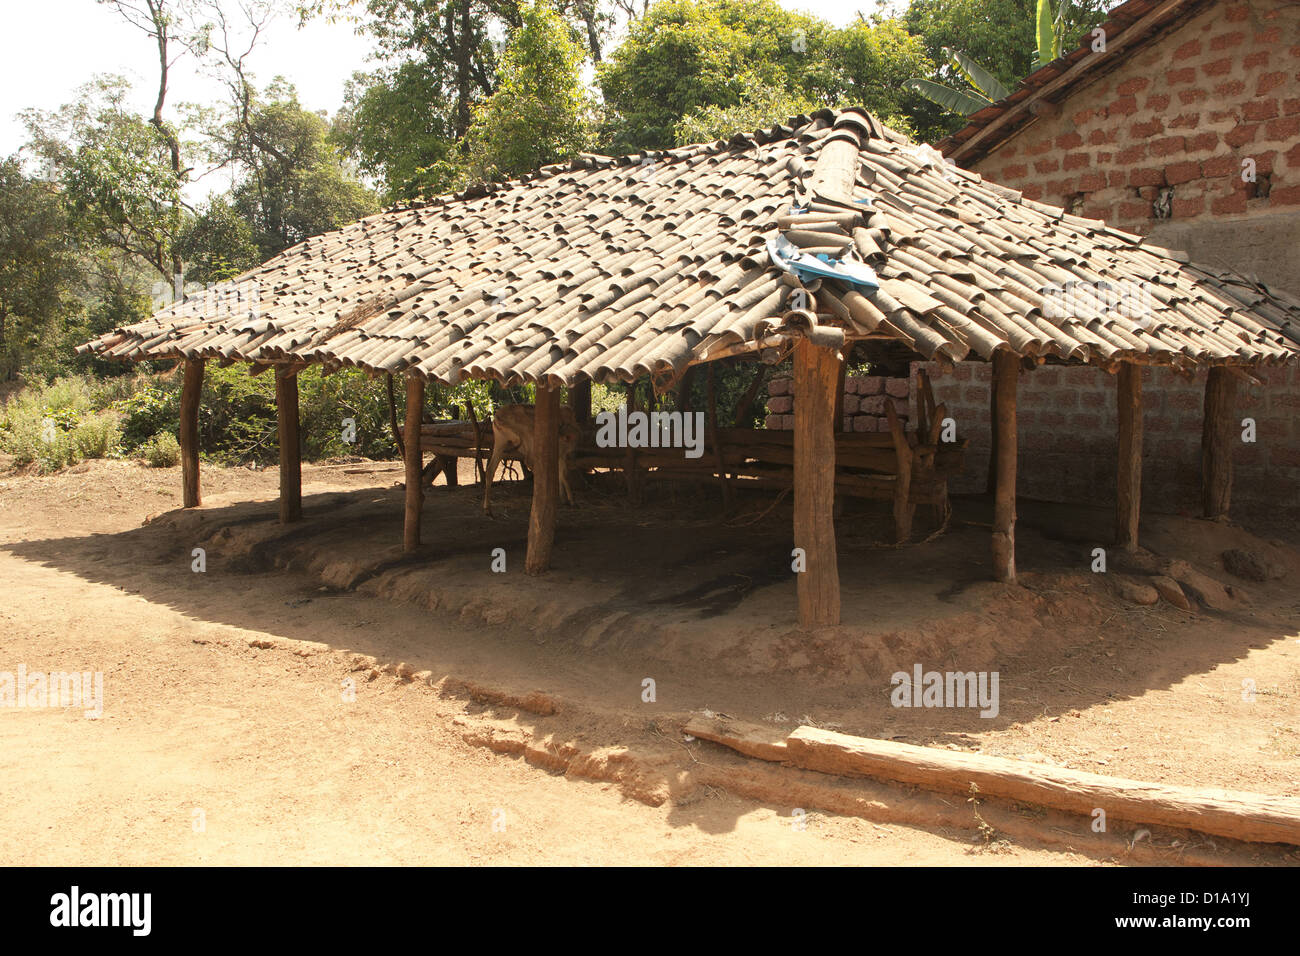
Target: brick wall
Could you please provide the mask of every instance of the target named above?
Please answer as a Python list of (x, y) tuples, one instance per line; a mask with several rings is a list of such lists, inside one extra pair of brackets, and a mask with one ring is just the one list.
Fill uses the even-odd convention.
[[(906, 429), (910, 417), (910, 379), (879, 376), (850, 376), (845, 378), (844, 413), (843, 430), (847, 432), (887, 432), (889, 428), (885, 410), (885, 403), (893, 403)], [(771, 380), (768, 384), (768, 395), (766, 425), (767, 429), (790, 430), (794, 428), (794, 399), (792, 379), (786, 377)]]
[[(1018, 388), (1019, 494), (1045, 501), (1114, 503), (1116, 464), (1116, 377), (1089, 367), (1042, 366), (1021, 375)], [(1263, 386), (1239, 385), (1237, 421), (1249, 416), (1256, 420), (1256, 443), (1236, 445), (1231, 513), (1235, 519), (1267, 527), (1275, 523), (1300, 527), (1300, 424), (1295, 420), (1300, 403), (1300, 372), (1293, 368), (1260, 371)], [(1205, 373), (1186, 380), (1168, 369), (1143, 369), (1143, 508), (1155, 512), (1200, 514), (1200, 444)], [(936, 401), (946, 403), (962, 437), (970, 439), (964, 474), (950, 485), (954, 492), (979, 492), (985, 489), (989, 454), (989, 364), (970, 362), (959, 364), (946, 376), (938, 365), (917, 363), (931, 375)]]
[[(1056, 116), (1042, 116), (972, 167), (982, 175), (1044, 201), (1146, 236), (1158, 244), (1186, 250), (1193, 261), (1244, 272), (1300, 296), (1300, 5), (1273, 0), (1214, 3), (1134, 55), (1123, 55), (1118, 67), (1064, 99)], [(1097, 370), (1042, 367), (1021, 377), (1020, 493), (1050, 500), (1113, 501), (1115, 481), (1115, 379)], [(1237, 447), (1233, 517), (1300, 525), (1300, 430), (1294, 419), (1300, 406), (1300, 377), (1294, 372), (1264, 371), (1267, 388), (1241, 386), (1241, 415), (1258, 419), (1258, 443)], [(1204, 374), (1189, 382), (1165, 370), (1144, 371), (1145, 429), (1143, 482), (1146, 507), (1199, 514), (1199, 463)], [(937, 398), (953, 405), (962, 433), (973, 438), (965, 490), (983, 489), (988, 455), (988, 366), (970, 362), (935, 383)], [(1254, 159), (1256, 183), (1242, 182), (1243, 161)]]
[[(1025, 195), (1145, 235), (1171, 234), (1159, 240), (1183, 249), (1193, 244), (1192, 231), (1167, 230), (1170, 224), (1238, 219), (1250, 226), (1235, 233), (1246, 246), (1259, 226), (1280, 227), (1293, 244), (1300, 232), (1300, 6), (1273, 0), (1213, 4), (1150, 46), (1126, 58), (1114, 70), (1065, 99), (1057, 116), (1042, 117), (973, 166), (989, 179), (1023, 191)], [(1300, 266), (1291, 250), (1255, 247), (1239, 258), (1233, 256), (1234, 237), (1228, 235), (1203, 251), (1208, 262), (1251, 272), (1300, 292)], [(1242, 182), (1243, 161), (1255, 160), (1257, 182)]]

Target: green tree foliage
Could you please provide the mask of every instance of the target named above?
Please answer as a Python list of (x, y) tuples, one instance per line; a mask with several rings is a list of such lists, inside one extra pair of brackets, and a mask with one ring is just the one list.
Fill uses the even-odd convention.
[(933, 72), (934, 66), (919, 40), (910, 36), (896, 20), (858, 21), (842, 29), (810, 15), (789, 11), (773, 0), (660, 0), (632, 25), (626, 39), (601, 66), (598, 77), (609, 113), (605, 136), (613, 152), (665, 147), (692, 131), (721, 133), (719, 123), (730, 118), (758, 127), (787, 119), (789, 106), (864, 105), (888, 123), (906, 131), (927, 126), (937, 114), (902, 84), (908, 77)]
[(131, 88), (123, 78), (110, 76), (98, 78), (80, 89), (77, 101), (53, 112), (29, 110), (23, 114), (30, 138), (30, 149), (60, 189), (75, 228), (84, 240), (110, 247), (148, 263), (165, 279), (172, 275), (172, 247), (184, 222), (180, 202), (181, 183), (173, 170), (170, 145), (163, 132), (124, 105)]
[(520, 7), (521, 22), (502, 58), (498, 89), (475, 112), (475, 120), (466, 138), (467, 165), (471, 178), (488, 179), (517, 176), (540, 166), (572, 158), (594, 145), (594, 103), (578, 75), (586, 54), (567, 25), (547, 0), (538, 0)]
[[(231, 195), (230, 206), (249, 224), (260, 262), (311, 236), (338, 228), (379, 209), (377, 199), (371, 191), (347, 173), (339, 150), (330, 142), (330, 126), (324, 117), (301, 107), (292, 86), (277, 79), (261, 96), (252, 95), (248, 109), (214, 132), (221, 149), (241, 175)], [(225, 237), (239, 241), (227, 229)]]
[(30, 359), (72, 303), (77, 277), (75, 250), (69, 235), (69, 224), (64, 207), (55, 187), (25, 175), (17, 158), (0, 161), (0, 380), (9, 380)]
[(234, 277), (257, 266), (261, 261), (261, 250), (257, 243), (252, 223), (225, 196), (212, 196), (185, 224), (177, 244), (185, 264), (185, 281), (203, 284), (217, 283)]
[[(921, 38), (930, 57), (942, 65), (938, 75), (914, 74), (963, 92), (980, 92), (966, 77), (966, 73), (945, 50), (959, 51), (1007, 89), (1040, 65), (1040, 20), (1047, 16), (1054, 44), (1044, 52), (1044, 63), (1071, 49), (1081, 37), (1104, 20), (1106, 10), (1115, 4), (1106, 0), (1060, 0), (1059, 4), (1038, 0), (912, 0), (902, 18), (909, 32)], [(949, 132), (962, 125), (960, 116), (953, 116), (945, 123)]]

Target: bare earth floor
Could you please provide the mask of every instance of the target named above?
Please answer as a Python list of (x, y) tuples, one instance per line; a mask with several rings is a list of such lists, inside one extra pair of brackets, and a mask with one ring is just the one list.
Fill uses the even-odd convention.
[[(179, 473), (126, 462), (99, 462), (51, 477), (0, 474), (0, 671), (104, 671), (103, 718), (60, 709), (0, 709), (0, 833), (0, 864), (601, 863), (1105, 864), (1109, 863), (1300, 863), (1294, 848), (1245, 844), (1118, 822), (1099, 835), (1080, 817), (760, 764), (681, 733), (690, 717), (706, 712), (792, 729), (800, 723), (931, 746), (989, 753), (1150, 781), (1300, 796), (1300, 554), (1237, 529), (1176, 518), (1151, 518), (1142, 533), (1153, 552), (1186, 560), (1233, 588), (1222, 609), (1135, 606), (1116, 592), (1117, 574), (1091, 572), (1092, 548), (1106, 545), (1104, 514), (1021, 503), (1019, 587), (991, 584), (983, 503), (961, 501), (946, 533), (900, 550), (880, 545), (889, 525), (879, 507), (851, 504), (839, 524), (845, 626), (808, 635), (795, 630), (789, 501), (743, 497), (731, 518), (718, 517), (716, 489), (659, 493), (634, 510), (613, 479), (592, 484), (560, 518), (553, 572), (537, 579), (522, 575), (528, 486), (506, 482), (494, 497), (496, 518), (483, 517), (474, 487), (434, 488), (425, 502), (424, 547), (411, 558), (400, 555), (401, 473), (390, 464), (304, 466), (305, 521), (285, 529), (275, 519), (276, 472), (204, 467), (205, 507), (179, 512)], [(973, 709), (895, 709), (889, 676), (917, 664), (928, 670), (997, 670), (1000, 680), (999, 714), (986, 719)], [(1250, 583), (1228, 576), (1217, 556), (1227, 548), (1247, 548), (1279, 570), (1278, 579)], [(193, 548), (205, 549), (206, 572), (192, 571)], [(506, 572), (492, 572), (493, 549), (505, 549)]]

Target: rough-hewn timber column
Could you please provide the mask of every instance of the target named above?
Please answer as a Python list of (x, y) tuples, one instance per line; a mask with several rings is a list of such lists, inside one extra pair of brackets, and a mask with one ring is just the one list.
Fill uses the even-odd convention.
[(277, 369), (276, 380), (276, 398), (280, 471), (280, 519), (282, 523), (290, 523), (301, 519), (302, 513), (301, 498), (301, 453), (299, 433), (300, 426), (298, 380), (296, 374), (280, 374)]
[(590, 378), (579, 382), (570, 388), (570, 403), (574, 410), (576, 422), (581, 426), (588, 424), (591, 419), (591, 407), (592, 383)]
[(559, 419), (560, 397), (559, 388), (542, 386), (539, 382), (536, 391), (534, 441), (533, 498), (530, 513), (525, 569), (526, 573), (535, 575), (545, 572), (549, 567), (554, 537), (559, 489)]
[(802, 338), (796, 345), (794, 359), (795, 419), (794, 442), (794, 544), (805, 552), (806, 570), (796, 575), (800, 626), (809, 627), (839, 624), (841, 602), (833, 512), (835, 497), (835, 436), (834, 417), (840, 360), (834, 351)]
[(996, 376), (991, 375), (989, 399), (990, 403), (990, 439), (988, 467), (985, 493), (991, 496), (996, 493), (997, 475), (998, 439), (997, 398), (997, 381)]
[(178, 438), (181, 454), (183, 485), (183, 506), (187, 508), (198, 507), (201, 503), (199, 459), (198, 415), (204, 372), (204, 361), (188, 358), (185, 362)]
[(422, 483), (423, 453), (421, 437), (421, 423), (424, 400), (424, 381), (416, 377), (408, 377), (406, 383), (406, 410), (404, 431), (405, 495), (404, 534), (404, 552), (411, 552), (419, 547), (422, 500)]
[(1143, 426), (1141, 394), (1141, 368), (1131, 363), (1122, 363), (1117, 378), (1118, 450), (1116, 533), (1116, 545), (1127, 552), (1138, 548), (1140, 514)]
[(1016, 519), (1017, 426), (1016, 405), (1019, 358), (1010, 352), (999, 350), (993, 356), (994, 410), (997, 439), (996, 448), (996, 480), (992, 545), (995, 576), (998, 581), (1014, 582), (1016, 577), (1014, 528)]
[(1233, 473), (1232, 461), (1236, 388), (1236, 379), (1227, 368), (1216, 366), (1209, 370), (1205, 394), (1202, 439), (1202, 501), (1203, 513), (1206, 518), (1219, 519), (1228, 517)]

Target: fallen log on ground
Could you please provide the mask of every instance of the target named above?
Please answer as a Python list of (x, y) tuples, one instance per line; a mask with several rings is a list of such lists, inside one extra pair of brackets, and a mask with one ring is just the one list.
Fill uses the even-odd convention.
[(981, 796), (1014, 800), (1091, 816), (1096, 808), (1125, 821), (1183, 828), (1244, 841), (1300, 845), (1300, 798), (1144, 782), (986, 755), (947, 751), (882, 740), (852, 736), (805, 726), (797, 728), (780, 742), (773, 738), (773, 729), (759, 725), (695, 718), (686, 725), (685, 733), (722, 744), (745, 754), (824, 773), (889, 780), (930, 789), (970, 795), (973, 784)]

